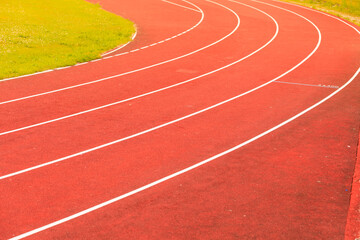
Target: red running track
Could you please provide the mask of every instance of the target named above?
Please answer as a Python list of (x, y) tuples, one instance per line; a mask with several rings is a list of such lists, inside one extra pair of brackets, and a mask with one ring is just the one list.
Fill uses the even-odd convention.
[(101, 0), (104, 8), (136, 21), (138, 32), (135, 40), (106, 59), (70, 68), (0, 82), (1, 102), (0, 144), (1, 238), (68, 239), (344, 239), (347, 222), (352, 177), (354, 173), (359, 127), (359, 100), (360, 32), (353, 25), (322, 13), (292, 5), (273, 1), (241, 1), (173, 0), (166, 2), (158, 0), (125, 1)]

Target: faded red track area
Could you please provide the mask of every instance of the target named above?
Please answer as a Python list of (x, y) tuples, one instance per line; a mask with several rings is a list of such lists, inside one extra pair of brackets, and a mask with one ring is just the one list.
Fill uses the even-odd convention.
[[(135, 21), (138, 32), (134, 41), (104, 59), (65, 69), (0, 82), (0, 238), (67, 239), (344, 239), (359, 135), (360, 52), (360, 34), (358, 28), (339, 19), (305, 8), (269, 0), (260, 1), (244, 0), (188, 0), (138, 0), (128, 1), (100, 0), (103, 8)], [(356, 233), (347, 232), (349, 239)]]

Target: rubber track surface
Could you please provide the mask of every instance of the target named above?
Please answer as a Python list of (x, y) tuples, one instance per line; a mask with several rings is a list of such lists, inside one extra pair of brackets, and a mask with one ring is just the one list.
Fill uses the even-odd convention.
[(157, 0), (95, 0), (108, 10), (132, 20), (137, 24), (137, 35), (133, 42), (110, 54), (108, 58), (69, 68), (0, 82), (0, 238), (59, 239), (344, 239), (354, 172), (359, 131), (360, 91), (360, 34), (353, 25), (319, 12), (275, 1), (230, 0), (172, 0), (168, 2)]

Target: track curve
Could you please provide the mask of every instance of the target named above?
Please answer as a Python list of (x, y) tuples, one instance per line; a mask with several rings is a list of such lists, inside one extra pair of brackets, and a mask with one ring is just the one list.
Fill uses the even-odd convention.
[[(147, 237), (154, 239), (167, 239), (171, 236), (180, 239), (229, 239), (270, 237), (274, 239), (307, 238), (340, 238), (344, 236), (349, 193), (341, 190), (349, 185), (354, 164), (359, 117), (359, 92), (360, 39), (358, 30), (347, 23), (311, 10), (272, 1), (213, 1), (191, 1), (204, 11), (204, 21), (194, 30), (176, 40), (126, 56), (132, 66), (180, 55), (224, 36), (237, 26), (235, 14), (241, 18), (241, 26), (225, 39), (210, 48), (155, 68), (130, 74), (123, 78), (74, 91), (0, 105), (2, 115), (1, 132), (111, 102), (115, 99), (130, 97), (140, 93), (183, 82), (201, 76), (201, 80), (193, 81), (117, 105), (59, 121), (0, 136), (0, 170), (3, 177), (0, 181), (2, 210), (0, 217), (7, 220), (0, 227), (3, 236), (20, 239), (24, 237), (45, 238), (108, 238), (137, 239)], [(69, 160), (13, 175), (5, 175), (64, 156), (73, 156)], [(113, 71), (111, 67), (122, 63), (113, 58), (94, 77)], [(200, 13), (188, 11), (180, 16), (192, 18)], [(120, 6), (111, 0), (103, 0), (106, 6)], [(142, 41), (146, 29), (139, 29), (138, 41)], [(88, 81), (93, 72), (83, 76), (78, 81)], [(156, 12), (158, 1), (146, 0), (144, 4), (154, 4)], [(129, 8), (139, 6), (141, 1), (131, 1)], [(153, 59), (151, 54), (154, 50), (161, 55)], [(149, 132), (155, 126), (165, 126)], [(115, 141), (123, 136), (127, 141)], [(114, 140), (114, 144), (99, 147)], [(97, 151), (85, 151), (93, 148)]]

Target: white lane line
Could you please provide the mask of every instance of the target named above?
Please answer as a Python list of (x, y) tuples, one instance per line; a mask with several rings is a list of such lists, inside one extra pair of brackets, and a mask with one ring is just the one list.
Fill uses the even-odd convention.
[[(192, 170), (223, 156), (236, 150), (264, 136), (272, 132), (303, 115), (316, 107), (329, 99), (340, 91), (353, 81), (360, 71), (360, 67), (353, 77), (345, 84), (342, 87), (335, 91), (327, 97), (315, 104), (289, 119), (266, 131), (236, 146), (218, 154), (210, 158), (204, 160), (200, 162), (182, 170), (174, 173), (158, 180), (127, 193), (107, 201), (82, 211), (67, 217), (46, 225), (27, 232), (10, 239), (13, 240), (21, 239), (40, 232), (53, 227), (89, 213), (106, 206), (130, 196), (150, 188)], [(311, 21), (300, 15), (299, 15), (314, 25), (318, 31), (319, 35), (319, 41), (317, 47), (320, 45), (321, 34), (318, 28)], [(285, 10), (294, 13), (294, 12), (284, 9)], [(273, 6), (282, 9), (280, 7)], [(278, 26), (277, 29), (278, 32)]]
[[(24, 173), (38, 169), (56, 163), (94, 151), (104, 148), (135, 137), (151, 132), (164, 127), (178, 122), (197, 115), (210, 110), (214, 108), (218, 107), (232, 101), (266, 86), (275, 81), (281, 78), (294, 70), (304, 63), (307, 60), (316, 52), (320, 45), (321, 41), (321, 33), (316, 25), (306, 18), (296, 13), (286, 9), (276, 6), (269, 4), (270, 5), (283, 10), (287, 11), (296, 15), (304, 19), (313, 25), (316, 29), (318, 33), (318, 41), (315, 47), (311, 53), (299, 63), (293, 67), (289, 70), (277, 77), (259, 86), (248, 91), (226, 100), (201, 110), (185, 116), (163, 124), (154, 127), (132, 135), (123, 138), (89, 149), (67, 156), (51, 161), (28, 168), (15, 172), (6, 175), (0, 176), (0, 180), (18, 175)], [(276, 31), (272, 39), (268, 42), (261, 48), (244, 58), (249, 57), (262, 49), (272, 42), (276, 37), (279, 31), (279, 27), (275, 19), (268, 14), (258, 9), (258, 11), (262, 12), (268, 16), (273, 20), (276, 25)], [(230, 1), (250, 7), (256, 9), (254, 7), (241, 3), (232, 0), (228, 0)], [(235, 64), (242, 60), (243, 58), (233, 63), (226, 66), (228, 67)], [(240, 20), (237, 14), (230, 9), (237, 17)]]
[[(197, 9), (199, 10), (199, 11), (202, 15), (201, 19), (195, 25), (188, 29), (172, 37), (178, 37), (187, 33), (191, 31), (201, 24), (200, 23), (204, 20), (204, 14), (202, 10), (196, 5), (186, 0), (181, 0), (193, 6)], [(16, 77), (8, 78), (4, 79), (0, 79), (0, 83), (3, 82), (31, 76), (42, 74), (44, 74), (56, 70), (54, 69), (49, 69), (51, 70), (47, 70), (31, 74), (24, 75)], [(116, 57), (125, 55), (131, 53), (129, 52), (123, 52), (125, 53), (121, 53), (110, 56), (111, 57)], [(90, 61), (87, 62), (79, 63), (72, 66), (70, 67), (74, 67), (84, 65), (92, 62)], [(105, 57), (100, 59), (103, 60), (110, 58), (108, 57)], [(156, 45), (157, 43), (149, 45), (147, 47)], [(133, 36), (134, 37), (137, 35)]]
[(25, 233), (10, 239), (11, 240), (15, 240), (22, 239), (29, 236), (61, 224), (69, 221), (94, 211), (123, 199), (150, 188), (197, 168), (210, 162), (215, 160), (243, 147), (272, 132), (278, 129), (295, 120), (323, 103), (335, 95), (351, 83), (360, 72), (360, 67), (353, 77), (345, 84), (340, 88), (329, 95), (325, 98), (294, 116), (281, 123), (254, 137), (231, 148), (218, 154), (211, 157), (189, 167), (174, 173), (158, 180), (143, 186), (127, 193), (82, 211), (72, 215), (49, 224)]
[[(152, 65), (120, 74), (100, 79), (93, 81), (80, 84), (68, 87), (50, 91), (38, 94), (31, 95), (26, 97), (23, 97), (6, 101), (2, 102), (0, 102), (0, 105), (11, 103), (36, 97), (54, 93), (79, 87), (91, 84), (100, 82), (114, 78), (126, 75), (157, 66), (170, 62), (186, 57), (203, 50), (208, 48), (224, 40), (234, 33), (237, 29), (240, 26), (237, 26), (233, 31), (224, 37), (206, 46), (181, 56), (168, 60)], [(208, 1), (215, 4), (219, 5), (221, 4), (214, 3), (216, 2)], [(226, 8), (225, 6), (221, 5), (224, 8)], [(203, 19), (204, 15), (202, 15)], [(252, 55), (251, 53), (250, 56)]]
[(315, 12), (335, 19), (345, 24), (353, 29), (358, 33), (360, 34), (360, 32), (357, 28), (350, 24), (338, 17), (336, 17), (330, 14), (323, 12), (319, 10), (314, 9), (291, 3), (279, 1), (277, 0), (271, 0), (274, 2), (281, 3), (293, 6), (300, 8), (306, 9), (306, 10)]
[[(53, 164), (59, 162), (87, 153), (118, 143), (127, 140), (144, 134), (166, 126), (172, 124), (201, 113), (210, 109), (217, 107), (219, 104), (218, 104), (194, 113), (178, 119), (171, 121), (141, 132), (134, 134), (130, 136), (113, 141), (87, 150), (83, 151), (61, 158), (45, 163), (38, 165), (25, 169), (12, 173), (2, 176), (0, 176), (0, 180), (24, 173)], [(233, 31), (223, 38), (224, 39), (231, 35), (239, 28), (240, 24), (240, 19), (238, 15), (234, 11), (229, 8), (218, 3), (214, 2), (210, 0), (205, 0), (212, 3), (223, 7), (231, 12), (235, 15), (237, 20), (237, 24)], [(244, 59), (254, 54), (259, 51), (263, 48), (267, 46), (270, 42), (274, 40), (277, 35), (278, 31), (278, 26), (275, 20), (276, 26), (276, 32), (272, 39), (266, 44), (261, 48), (246, 57), (242, 58)], [(202, 77), (221, 70), (225, 68), (233, 65), (240, 61), (239, 59), (238, 61), (221, 68), (205, 74), (201, 75)], [(225, 104), (224, 102), (219, 105)], [(272, 19), (274, 18), (269, 15)], [(174, 85), (179, 85), (178, 83)], [(163, 89), (168, 89), (168, 87)], [(200, 77), (194, 79), (201, 78)]]
[[(85, 62), (81, 63), (78, 63), (74, 66), (79, 66), (87, 64), (89, 62)], [(23, 76), (19, 76), (21, 77), (16, 77), (18, 78), (25, 77)], [(41, 72), (38, 74), (42, 73), (44, 72)], [(0, 80), (3, 81), (5, 80)], [(26, 76), (28, 76), (27, 74)]]
[(129, 41), (129, 42), (111, 50), (101, 55), (103, 57), (104, 57), (121, 49), (125, 47), (130, 44), (135, 38), (137, 35), (137, 28), (131, 39), (132, 41)]
[(135, 39), (137, 35), (137, 30), (133, 36), (132, 35), (132, 40), (134, 40)]
[[(145, 67), (144, 67), (127, 72), (107, 77), (92, 81), (67, 87), (49, 91), (24, 97), (17, 98), (1, 102), (0, 101), (0, 105), (11, 103), (24, 100), (33, 98), (46, 95), (63, 91), (71, 89), (88, 85), (96, 83), (126, 75), (152, 68), (158, 66), (181, 59), (196, 53), (212, 46), (225, 39), (226, 38), (223, 38), (219, 40), (199, 49), (181, 56), (177, 57), (158, 63)], [(202, 13), (201, 19), (199, 21), (192, 29), (189, 29), (183, 33), (187, 32), (193, 29), (199, 25), (203, 20), (204, 19), (204, 15), (201, 9), (199, 8)], [(129, 52), (133, 52), (139, 50), (141, 49), (136, 49)], [(151, 45), (150, 46), (158, 45), (157, 44), (159, 43), (155, 43)], [(127, 53), (122, 53), (118, 55), (123, 55)]]
[(329, 88), (337, 88), (335, 89), (339, 88), (339, 86), (329, 85), (317, 84), (319, 85), (311, 84), (300, 83), (292, 82), (276, 81), (274, 82), (276, 83), (280, 83), (285, 84), (296, 85), (305, 86), (314, 87)]
[(61, 70), (66, 69), (72, 67), (70, 66), (67, 66), (63, 67), (56, 68), (53, 70)]
[(108, 57), (103, 57), (103, 59), (108, 59), (113, 57), (115, 56), (106, 56)]
[[(276, 34), (271, 38), (269, 42), (268, 42), (258, 49), (248, 55), (229, 64), (214, 70), (198, 76), (175, 84), (142, 94), (136, 96), (121, 100), (111, 103), (97, 107), (89, 109), (75, 113), (61, 117), (34, 124), (2, 132), (0, 132), (0, 136), (1, 136), (13, 133), (32, 128), (63, 120), (84, 114), (102, 109), (120, 104), (129, 101), (150, 95), (156, 93), (178, 86), (182, 85), (201, 78), (212, 74), (227, 68), (244, 60), (248, 58), (261, 50), (271, 43), (276, 37), (278, 33), (274, 33)], [(254, 8), (256, 10), (268, 16), (275, 24), (278, 27), (276, 20), (266, 13), (258, 9)], [(238, 20), (238, 27), (240, 23)], [(236, 28), (233, 30), (235, 31), (238, 29)], [(252, 7), (247, 5), (245, 6)]]
[[(178, 119), (172, 121), (132, 135), (127, 137), (116, 140), (102, 145), (61, 158), (45, 163), (41, 164), (12, 173), (6, 175), (0, 176), (0, 180), (18, 175), (27, 172), (53, 164), (59, 162), (97, 150), (135, 137), (139, 136), (166, 126), (183, 120), (222, 105), (259, 89), (281, 78), (294, 70), (302, 64), (314, 54), (317, 50), (320, 45), (321, 41), (321, 34), (319, 30), (316, 25), (306, 18), (294, 12), (284, 9), (280, 7), (275, 6), (273, 7), (279, 8), (292, 13), (299, 16), (304, 19), (310, 23), (315, 27), (317, 31), (319, 36), (317, 45), (311, 53), (304, 59), (302, 61), (286, 72), (266, 83), (259, 86), (239, 95), (204, 109), (194, 113)], [(279, 31), (279, 27), (275, 19), (266, 13), (258, 9), (258, 11), (262, 12), (268, 16), (273, 20), (276, 25), (276, 31), (272, 39), (268, 42), (261, 48), (249, 55), (233, 63), (226, 66), (227, 67), (231, 66), (251, 56), (265, 47), (273, 41), (276, 37)], [(251, 7), (255, 9), (254, 7), (231, 0), (228, 0), (236, 3)], [(237, 14), (230, 9), (237, 17), (240, 24), (240, 20)], [(216, 70), (205, 75), (221, 70), (219, 69)], [(220, 68), (222, 69), (226, 67)]]
[[(61, 224), (79, 217), (116, 202), (130, 196), (150, 188), (171, 179), (190, 171), (217, 159), (243, 147), (270, 133), (295, 120), (328, 100), (334, 96), (342, 90), (352, 82), (360, 72), (360, 67), (354, 74), (345, 84), (335, 91), (320, 101), (306, 109), (294, 116), (270, 129), (252, 138), (233, 147), (210, 158), (204, 160), (200, 162), (182, 170), (174, 173), (158, 180), (127, 193), (107, 201), (82, 211), (67, 217), (54, 222), (33, 230), (17, 236), (10, 240), (15, 240), (24, 238)], [(350, 25), (349, 26), (351, 27), (360, 34), (358, 30)]]
[(101, 57), (105, 59), (104, 57), (123, 48), (130, 44), (132, 41), (129, 41), (129, 42), (118, 47), (113, 49), (113, 50), (107, 52), (101, 55)]
[(310, 111), (317, 107), (328, 100), (334, 96), (342, 90), (352, 82), (360, 72), (360, 68), (358, 68), (354, 75), (342, 86), (338, 89), (323, 99), (306, 109), (290, 118), (260, 134), (227, 150), (220, 153), (202, 161), (189, 167), (174, 173), (158, 180), (143, 186), (127, 193), (82, 211), (72, 215), (49, 224), (25, 233), (18, 236), (10, 239), (11, 240), (15, 240), (23, 238), (40, 232), (53, 227), (74, 219), (94, 211), (111, 204), (119, 201), (125, 198), (148, 189), (190, 171), (208, 163), (226, 155), (239, 149), (276, 130), (295, 120)]
[(189, 7), (185, 6), (179, 4), (164, 0), (161, 0), (164, 2), (178, 6), (183, 7), (183, 8), (198, 12), (201, 12), (197, 10)]

